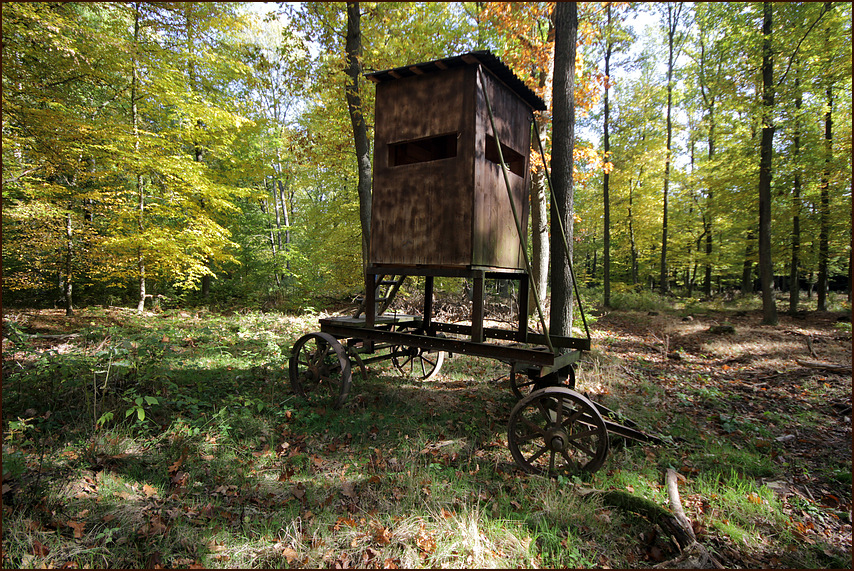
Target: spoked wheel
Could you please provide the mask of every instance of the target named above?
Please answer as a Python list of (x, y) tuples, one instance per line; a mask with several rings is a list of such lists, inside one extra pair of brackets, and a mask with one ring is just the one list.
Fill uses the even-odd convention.
[(562, 387), (549, 387), (536, 390), (516, 404), (511, 413), (508, 428), (508, 444), (515, 462), (527, 472), (552, 475), (564, 475), (582, 472), (594, 472), (602, 466), (608, 453), (609, 441), (604, 421), (592, 403), (578, 392)]
[(352, 384), (352, 374), (350, 361), (344, 348), (333, 336), (320, 332), (306, 334), (300, 338), (293, 347), (289, 363), (289, 377), (294, 392), (300, 396), (318, 403), (325, 402), (336, 408), (341, 406), (346, 400)]
[(428, 380), (434, 377), (440, 370), (444, 361), (445, 355), (444, 351), (432, 351), (416, 347), (394, 346), (391, 350), (393, 364), (401, 374), (412, 379), (423, 380)]
[(511, 364), (510, 385), (511, 390), (516, 397), (521, 399), (529, 395), (532, 391), (550, 386), (563, 386), (572, 389), (575, 387), (575, 376), (574, 367), (568, 367), (569, 374), (564, 372), (563, 374), (555, 373), (553, 378), (549, 379), (532, 378), (517, 371), (515, 362)]

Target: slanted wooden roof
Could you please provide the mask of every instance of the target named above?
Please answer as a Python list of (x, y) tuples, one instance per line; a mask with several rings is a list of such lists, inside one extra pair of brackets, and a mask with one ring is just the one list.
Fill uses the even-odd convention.
[(538, 96), (503, 63), (499, 58), (488, 51), (475, 51), (437, 60), (409, 65), (387, 70), (364, 74), (369, 79), (377, 83), (387, 81), (469, 65), (480, 64), (489, 71), (531, 107), (535, 110), (544, 111), (546, 107), (542, 99)]

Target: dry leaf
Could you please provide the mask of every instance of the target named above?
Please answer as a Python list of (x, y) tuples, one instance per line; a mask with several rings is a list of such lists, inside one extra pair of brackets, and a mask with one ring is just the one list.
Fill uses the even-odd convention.
[(150, 498), (158, 495), (157, 489), (148, 484), (144, 484), (142, 490), (146, 497)]
[(179, 469), (183, 464), (185, 457), (186, 456), (183, 456), (171, 464), (168, 468), (168, 472), (171, 473), (177, 472)]
[(75, 539), (79, 539), (83, 537), (83, 531), (85, 527), (85, 523), (77, 522), (70, 520), (66, 522), (66, 525), (74, 530), (73, 535)]
[(292, 547), (288, 546), (283, 549), (282, 554), (286, 559), (289, 564), (298, 558), (298, 554)]
[(214, 553), (218, 553), (226, 550), (225, 546), (215, 541), (211, 541), (209, 542), (208, 542), (207, 546), (210, 551)]
[(305, 496), (306, 492), (304, 484), (298, 483), (292, 488), (291, 492), (298, 500), (302, 500)]
[(383, 527), (378, 527), (375, 531), (374, 535), (374, 539), (377, 544), (384, 546), (390, 544), (392, 538), (392, 534), (387, 528)]
[(354, 487), (353, 481), (347, 481), (342, 484), (342, 493), (346, 496), (352, 498), (356, 498), (356, 493)]
[(45, 557), (50, 553), (50, 549), (41, 543), (37, 540), (33, 540), (32, 548), (31, 551), (33, 555), (40, 557)]

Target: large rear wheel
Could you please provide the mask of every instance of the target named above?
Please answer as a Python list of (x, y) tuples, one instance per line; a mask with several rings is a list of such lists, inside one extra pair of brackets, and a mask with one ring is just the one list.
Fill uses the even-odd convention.
[(515, 462), (527, 472), (554, 475), (567, 475), (582, 472), (595, 472), (603, 465), (609, 449), (609, 441), (604, 421), (594, 405), (581, 394), (563, 387), (549, 387), (536, 390), (518, 402), (512, 411), (508, 425), (508, 445)]

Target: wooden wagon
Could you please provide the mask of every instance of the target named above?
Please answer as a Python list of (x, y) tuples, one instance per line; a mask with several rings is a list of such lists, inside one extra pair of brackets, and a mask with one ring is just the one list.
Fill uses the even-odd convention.
[[(529, 267), (526, 249), (530, 152), (533, 111), (546, 109), (544, 103), (493, 54), (482, 51), (368, 74), (377, 85), (370, 257), (366, 273), (365, 301), (356, 315), (320, 319), (320, 331), (301, 336), (292, 349), (288, 371), (293, 391), (302, 397), (322, 398), (335, 407), (344, 404), (352, 385), (352, 359), (361, 365), (388, 359), (403, 373), (427, 380), (437, 373), (447, 352), (498, 359), (510, 365), (510, 385), (519, 400), (510, 413), (507, 443), (516, 463), (528, 472), (556, 474), (598, 470), (608, 454), (610, 433), (634, 439), (658, 440), (629, 426), (616, 423), (613, 412), (576, 391), (574, 369), (584, 350), (590, 350), (590, 337), (585, 320), (585, 338), (548, 335), (540, 308), (543, 334), (530, 331), (528, 320)], [(434, 317), (434, 279), (438, 277), (466, 278), (472, 285), (471, 324), (445, 323)], [(518, 281), (518, 313), (514, 330), (484, 327), (484, 282), (493, 279)], [(416, 276), (424, 279), (424, 304), (420, 315), (387, 314), (386, 310), (404, 279)]]

